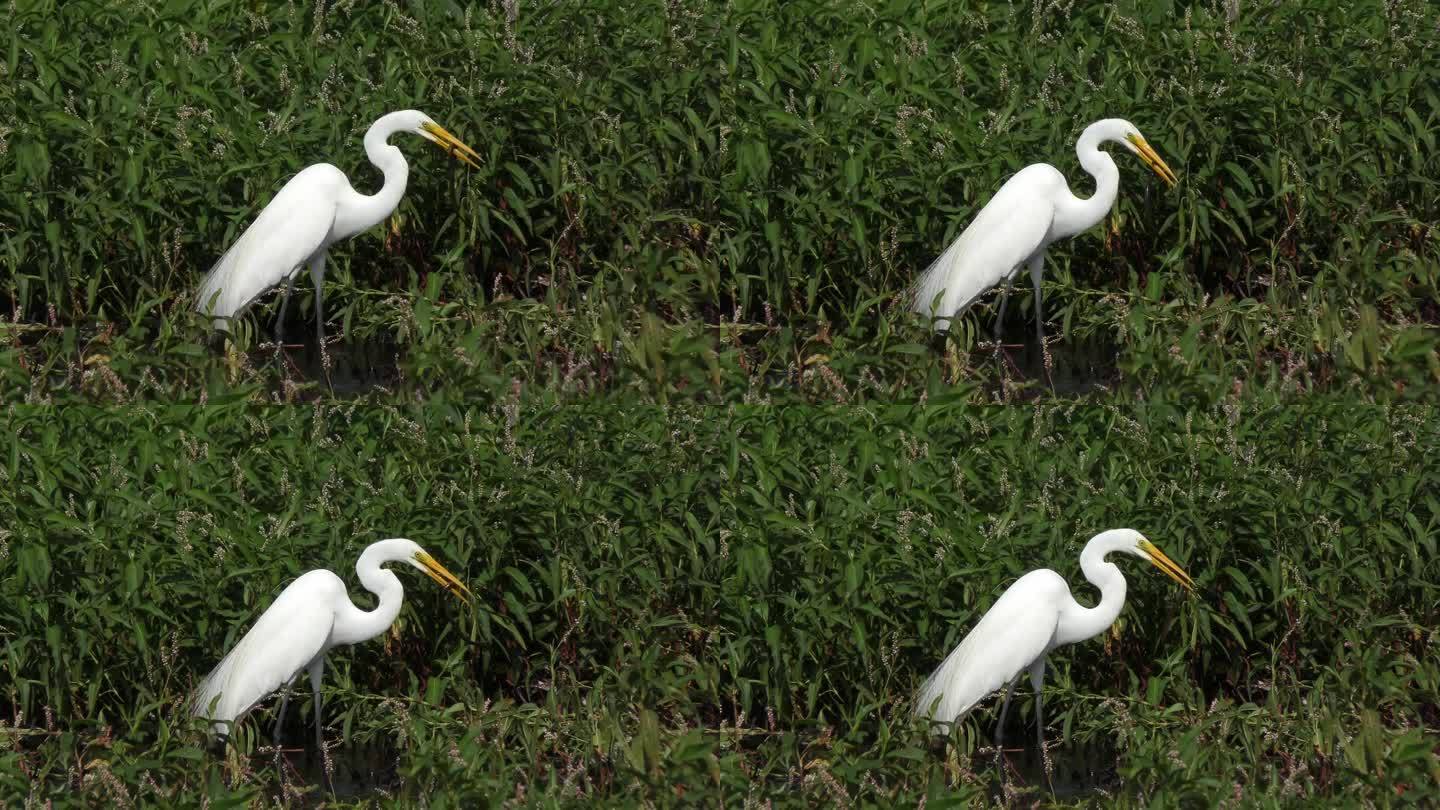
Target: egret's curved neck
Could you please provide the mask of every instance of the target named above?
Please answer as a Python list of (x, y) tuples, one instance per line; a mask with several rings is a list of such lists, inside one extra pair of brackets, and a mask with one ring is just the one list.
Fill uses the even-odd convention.
[(1118, 195), (1118, 168), (1111, 156), (1099, 147), (1106, 137), (1095, 124), (1083, 132), (1077, 143), (1076, 151), (1081, 165), (1096, 181), (1096, 191), (1091, 197), (1084, 199), (1071, 195), (1058, 206), (1053, 227), (1057, 238), (1073, 236), (1088, 229), (1101, 222), (1112, 207)]
[(1127, 582), (1117, 566), (1105, 560), (1106, 554), (1114, 550), (1103, 543), (1091, 540), (1082, 552), (1080, 559), (1082, 571), (1087, 579), (1101, 590), (1101, 600), (1094, 608), (1085, 608), (1075, 603), (1063, 614), (1057, 632), (1056, 644), (1071, 644), (1091, 638), (1103, 632), (1110, 627), (1118, 616), (1126, 598)]
[(356, 570), (362, 585), (378, 597), (378, 604), (373, 610), (365, 611), (347, 603), (337, 611), (335, 624), (332, 629), (331, 646), (363, 642), (379, 635), (391, 626), (398, 615), (403, 601), (403, 587), (398, 577), (392, 572), (381, 567), (382, 563), (394, 557), (386, 557), (385, 543), (376, 543), (367, 548), (356, 563)]
[(409, 129), (409, 120), (401, 120), (393, 114), (382, 117), (371, 126), (364, 137), (364, 146), (368, 160), (383, 172), (384, 182), (380, 190), (373, 195), (355, 194), (341, 205), (336, 224), (337, 238), (342, 238), (359, 233), (380, 223), (394, 211), (404, 194), (408, 180), (408, 164), (399, 148), (388, 143), (388, 138), (395, 133)]

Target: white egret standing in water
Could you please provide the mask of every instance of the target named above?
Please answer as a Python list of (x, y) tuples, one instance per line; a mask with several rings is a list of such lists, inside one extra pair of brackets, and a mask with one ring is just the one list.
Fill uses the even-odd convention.
[(326, 655), (334, 647), (367, 641), (383, 633), (397, 618), (403, 599), (403, 588), (396, 574), (381, 566), (388, 562), (403, 562), (424, 572), (446, 590), (465, 600), (470, 592), (453, 574), (410, 539), (397, 538), (376, 542), (363, 551), (355, 567), (362, 585), (378, 597), (378, 604), (369, 612), (356, 607), (349, 599), (344, 580), (325, 568), (309, 571), (287, 586), (241, 639), (196, 689), (191, 702), (192, 713), (212, 721), (215, 734), (228, 737), (230, 726), (250, 708), (280, 688), (284, 687), (274, 733), (277, 750), (291, 685), (302, 670), (308, 672), (314, 695), (316, 743), (323, 750), (320, 688)]
[(1037, 741), (1044, 751), (1044, 727), (1041, 696), (1047, 654), (1061, 645), (1074, 644), (1099, 635), (1113, 624), (1125, 602), (1127, 583), (1117, 566), (1104, 558), (1111, 552), (1124, 552), (1147, 560), (1187, 589), (1195, 588), (1191, 578), (1143, 535), (1131, 529), (1113, 529), (1094, 536), (1081, 551), (1080, 564), (1086, 579), (1101, 590), (1101, 599), (1093, 609), (1082, 606), (1072, 597), (1065, 579), (1051, 569), (1029, 571), (1008, 588), (921, 687), (916, 698), (915, 715), (935, 722), (937, 733), (945, 733), (987, 695), (1008, 684), (996, 731), (996, 749), (1001, 745), (1005, 719), (1016, 680), (1022, 672), (1028, 671), (1035, 694)]
[(307, 265), (316, 289), (317, 336), (324, 344), (323, 279), (328, 247), (377, 225), (394, 211), (405, 191), (409, 167), (399, 148), (387, 143), (390, 135), (409, 132), (431, 141), (462, 162), (478, 167), (478, 154), (424, 114), (413, 109), (385, 114), (370, 127), (363, 140), (368, 160), (383, 172), (384, 182), (379, 192), (369, 196), (355, 191), (342, 171), (329, 163), (310, 165), (287, 182), (253, 222), (207, 273), (199, 288), (196, 305), (199, 312), (214, 317), (215, 329), (227, 330), (229, 320), (261, 294), (282, 282), (286, 283), (276, 329), (276, 343), (282, 342), (284, 315), (301, 265)]
[(1122, 119), (1106, 119), (1091, 124), (1081, 133), (1076, 149), (1082, 167), (1096, 179), (1096, 192), (1086, 200), (1072, 194), (1063, 175), (1050, 164), (1031, 164), (1013, 175), (980, 211), (959, 237), (929, 266), (910, 291), (912, 310), (934, 318), (938, 331), (947, 331), (950, 320), (985, 292), (1004, 281), (994, 335), (998, 341), (1009, 292), (1022, 267), (1028, 267), (1034, 286), (1037, 336), (1043, 345), (1044, 335), (1040, 288), (1046, 249), (1057, 240), (1079, 234), (1099, 223), (1112, 207), (1117, 197), (1119, 172), (1114, 160), (1099, 147), (1106, 142), (1118, 143), (1140, 157), (1165, 182), (1173, 187), (1178, 178), (1132, 124)]

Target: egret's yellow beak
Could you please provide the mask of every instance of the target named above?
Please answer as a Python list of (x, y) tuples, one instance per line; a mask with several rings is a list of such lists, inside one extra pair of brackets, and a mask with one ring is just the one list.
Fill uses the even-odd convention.
[(469, 603), (472, 593), (455, 576), (426, 552), (418, 552), (415, 558), (425, 573), (440, 586), (462, 600)]
[(1143, 137), (1137, 134), (1127, 135), (1127, 140), (1134, 146), (1140, 159), (1165, 182), (1172, 187), (1178, 182), (1178, 177), (1148, 143)]
[(421, 134), (444, 150), (453, 157), (475, 168), (480, 168), (478, 154), (452, 134), (439, 125), (432, 122), (421, 123)]
[(1141, 550), (1154, 565), (1182, 586), (1191, 591), (1195, 590), (1195, 584), (1190, 576), (1150, 541), (1142, 539), (1138, 545)]

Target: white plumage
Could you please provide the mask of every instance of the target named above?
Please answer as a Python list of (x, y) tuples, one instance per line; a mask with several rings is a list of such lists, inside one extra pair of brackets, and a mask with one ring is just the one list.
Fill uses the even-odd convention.
[(1112, 625), (1124, 604), (1127, 584), (1118, 567), (1104, 559), (1108, 553), (1123, 552), (1148, 560), (1185, 588), (1193, 588), (1193, 582), (1184, 571), (1138, 532), (1130, 529), (1115, 529), (1095, 535), (1083, 549), (1079, 559), (1085, 578), (1101, 590), (1101, 601), (1091, 609), (1075, 601), (1065, 580), (1053, 570), (1043, 569), (1028, 572), (1011, 585), (917, 691), (914, 709), (916, 716), (934, 722), (936, 733), (945, 734), (979, 702), (1001, 687), (1008, 687), (995, 733), (997, 749), (1002, 741), (1003, 727), (1014, 685), (1020, 674), (1028, 671), (1035, 691), (1037, 734), (1042, 749), (1044, 728), (1041, 696), (1046, 657), (1055, 648), (1092, 638)]
[[(289, 181), (205, 276), (196, 295), (200, 310), (214, 316), (215, 329), (227, 330), (227, 321), (263, 293), (283, 282), (292, 281), (302, 264), (318, 262), (322, 272), (326, 249), (338, 239), (333, 232), (339, 197), (342, 192), (354, 193), (343, 172), (329, 164), (318, 164), (306, 168)], [(315, 281), (319, 291), (323, 276)]]
[[(276, 690), (291, 684), (302, 670), (309, 673), (314, 695), (317, 745), (323, 745), (320, 698), (320, 687), (326, 654), (336, 646), (358, 643), (378, 636), (395, 621), (403, 600), (403, 587), (394, 573), (382, 567), (386, 562), (403, 562), (421, 570), (447, 590), (463, 598), (470, 593), (458, 579), (413, 541), (397, 538), (376, 542), (363, 551), (355, 567), (362, 585), (379, 598), (374, 610), (359, 610), (349, 599), (345, 583), (333, 572), (322, 569), (309, 571), (288, 585), (239, 641), (195, 689), (189, 706), (193, 714), (210, 720), (216, 735), (227, 736), (233, 723)], [(277, 747), (289, 691), (283, 695), (275, 729)]]
[(1053, 570), (1041, 569), (1027, 573), (1008, 588), (983, 616), (972, 630), (923, 684), (917, 696), (916, 704), (923, 714), (945, 724), (940, 730), (948, 730), (948, 725), (965, 716), (974, 706), (1046, 655), (1055, 645), (1055, 632), (1060, 620), (1060, 605), (1065, 598), (1073, 602), (1066, 581)]
[(958, 238), (932, 263), (909, 290), (911, 309), (935, 319), (936, 330), (947, 331), (951, 320), (989, 289), (1005, 282), (995, 332), (997, 341), (1010, 288), (1023, 266), (1029, 269), (1035, 289), (1037, 336), (1044, 341), (1040, 288), (1046, 249), (1057, 240), (1078, 234), (1100, 222), (1113, 205), (1118, 193), (1118, 169), (1110, 155), (1099, 148), (1103, 142), (1117, 142), (1134, 153), (1170, 185), (1176, 181), (1175, 175), (1130, 122), (1119, 119), (1104, 119), (1087, 127), (1076, 144), (1081, 166), (1096, 179), (1096, 193), (1084, 200), (1071, 193), (1063, 175), (1050, 164), (1032, 164), (1008, 179)]
[(286, 587), (250, 629), (202, 682), (195, 692), (191, 706), (194, 713), (214, 720), (213, 729), (217, 735), (229, 734), (229, 725), (282, 686), (288, 686), (300, 672), (312, 666), (323, 667), (324, 656), (333, 645), (331, 637), (335, 616), (341, 602), (349, 604), (345, 583), (331, 571), (321, 569), (307, 572)]
[(300, 266), (308, 266), (316, 289), (317, 335), (324, 342), (323, 279), (328, 247), (380, 223), (397, 208), (408, 183), (408, 165), (399, 149), (387, 142), (391, 135), (407, 131), (431, 141), (461, 161), (477, 167), (478, 155), (422, 112), (407, 110), (384, 115), (369, 128), (363, 140), (368, 159), (384, 173), (384, 185), (374, 196), (355, 191), (342, 171), (329, 163), (309, 166), (287, 182), (249, 227), (209, 270), (196, 294), (196, 310), (213, 318), (215, 329), (228, 330), (228, 322), (264, 292), (284, 282), (286, 287), (277, 323), (276, 341), (281, 343), (284, 315)]
[[(933, 302), (940, 296), (935, 312), (951, 316), (963, 312), (975, 299), (1003, 281), (1013, 281), (1019, 267), (1046, 244), (1055, 215), (1055, 192), (1068, 190), (1063, 176), (1053, 166), (1037, 164), (1025, 168), (1009, 179), (954, 242), (924, 272), (915, 286), (913, 303), (917, 312), (928, 313)], [(936, 320), (936, 328), (942, 331), (949, 329), (950, 317), (942, 317)]]

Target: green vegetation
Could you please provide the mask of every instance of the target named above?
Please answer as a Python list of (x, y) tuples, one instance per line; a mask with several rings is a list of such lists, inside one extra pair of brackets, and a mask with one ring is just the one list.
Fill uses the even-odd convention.
[[(0, 445), (0, 805), (253, 805), (326, 802), (321, 766), (280, 778), (268, 754), (268, 709), (246, 723), (227, 757), (205, 752), (203, 730), (179, 710), (186, 693), (287, 581), (308, 567), (331, 567), (353, 584), (354, 558), (370, 540), (409, 535), (462, 575), (480, 598), (472, 612), (412, 575), (397, 634), (335, 655), (325, 712), (340, 803), (540, 804), (971, 806), (991, 796), (993, 710), (977, 711), (947, 750), (931, 744), (905, 711), (912, 691), (1006, 584), (1031, 567), (1054, 567), (1089, 601), (1075, 555), (1093, 532), (1127, 524), (1154, 538), (1201, 583), (1194, 598), (1137, 564), (1117, 634), (1057, 655), (1046, 701), (1057, 795), (1034, 768), (1011, 779), (1017, 805), (1267, 807), (1435, 805), (1439, 781), (1440, 473), (1440, 239), (1440, 31), (1426, 2), (1165, 3), (795, 2), (264, 2), (14, 0), (0, 54)], [(325, 159), (372, 189), (359, 135), (384, 111), (422, 108), (486, 157), (474, 171), (410, 142), (411, 189), (394, 223), (333, 250), (325, 302), (336, 345), (278, 356), (265, 346), (276, 308), (263, 303), (235, 334), (238, 353), (216, 352), (188, 297), (204, 271), (291, 173)], [(900, 293), (1014, 169), (1045, 159), (1087, 194), (1072, 143), (1087, 122), (1129, 117), (1182, 177), (1172, 193), (1123, 155), (1120, 202), (1106, 226), (1051, 251), (1049, 353), (985, 348), (994, 312), (982, 304), (943, 342), (900, 305)], [(1029, 694), (1013, 710), (1012, 740), (1032, 739)], [(299, 702), (286, 740), (308, 746), (309, 701)], [(304, 284), (288, 335), (312, 334)], [(1028, 295), (1019, 295), (1009, 334), (1030, 335)]]
[[(417, 141), (406, 145), (416, 169), (395, 231), (377, 230), (334, 252), (328, 312), (353, 344), (377, 340), (420, 388), (530, 380), (580, 391), (621, 387), (728, 398), (776, 375), (805, 376), (815, 398), (827, 401), (879, 385), (886, 398), (925, 390), (933, 378), (996, 380), (1002, 367), (973, 352), (991, 314), (968, 318), (943, 369), (896, 297), (1011, 172), (1035, 160), (1051, 160), (1086, 191), (1072, 148), (1083, 125), (1110, 114), (1132, 118), (1183, 178), (1171, 193), (1125, 156), (1120, 203), (1109, 225), (1054, 252), (1048, 294), (1054, 331), (1119, 349), (1122, 377), (1227, 392), (1234, 377), (1270, 382), (1257, 365), (1304, 389), (1362, 372), (1403, 380), (1440, 378), (1432, 328), (1439, 322), (1440, 64), (1430, 57), (1440, 46), (1428, 4), (1306, 2), (1224, 8), (1186, 4), (671, 2), (596, 0), (582, 4), (71, 2), (17, 2), (0, 91), (0, 261), (12, 330), (33, 356), (0, 372), (21, 386), (113, 389), (110, 379), (192, 397), (214, 365), (194, 346), (204, 332), (186, 297), (205, 270), (285, 179), (307, 163), (332, 160), (365, 189), (378, 183), (358, 143), (369, 122), (390, 109), (420, 106), (486, 155), (481, 171), (454, 166)], [(274, 307), (263, 307), (254, 323), (271, 335)], [(310, 318), (308, 297), (291, 314)]]
[[(1026, 569), (1048, 564), (1078, 583), (1078, 547), (1101, 527), (1141, 525), (1196, 576), (1201, 592), (1191, 599), (1146, 565), (1127, 565), (1132, 594), (1117, 634), (1059, 655), (1047, 706), (1058, 761), (1110, 744), (1104, 789), (1123, 804), (1218, 806), (1234, 796), (1298, 806), (1318, 798), (1348, 805), (1434, 802), (1440, 667), (1434, 652), (1440, 617), (1440, 469), (1426, 459), (1440, 440), (1433, 408), (1371, 405), (1317, 394), (1302, 407), (1073, 406), (983, 407), (935, 399), (921, 407), (561, 407), (515, 399), (487, 406), (261, 408), (234, 400), (201, 407), (21, 408), (7, 414), (6, 509), (27, 516), (4, 541), (9, 574), (0, 582), (1, 672), (20, 728), (0, 760), (0, 790), (13, 798), (164, 801), (206, 793), (262, 800), (281, 791), (265, 754), (231, 765), (200, 755), (200, 729), (177, 711), (186, 691), (289, 578), (323, 564), (347, 575), (365, 543), (401, 532), (421, 541), (467, 581), (479, 598), (473, 614), (415, 574), (398, 634), (337, 655), (327, 703), (339, 757), (375, 742), (393, 766), (378, 785), (394, 798), (699, 803), (854, 801), (881, 805), (984, 797), (989, 758), (969, 753), (991, 736), (993, 711), (966, 721), (959, 756), (932, 754), (906, 714), (908, 695), (1004, 585)], [(269, 743), (264, 717), (246, 725), (242, 752)], [(307, 740), (307, 714), (293, 714), (291, 740)]]

